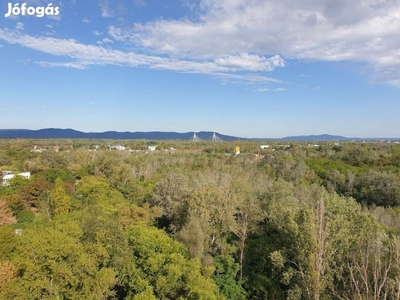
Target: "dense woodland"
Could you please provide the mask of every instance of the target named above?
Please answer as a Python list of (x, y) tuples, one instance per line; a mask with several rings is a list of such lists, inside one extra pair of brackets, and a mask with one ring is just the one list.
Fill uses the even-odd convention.
[[(231, 142), (150, 141), (42, 140), (0, 140), (0, 170), (31, 173), (29, 180), (16, 175), (7, 186), (0, 186), (0, 299), (291, 299), (400, 299), (400, 145), (393, 143), (322, 142), (318, 144), (269, 142), (269, 148), (261, 151), (259, 142), (241, 141)], [(110, 145), (122, 144), (132, 151), (108, 150)], [(157, 145), (156, 152), (146, 151), (149, 145)], [(240, 146), (241, 154), (234, 155), (235, 146)]]

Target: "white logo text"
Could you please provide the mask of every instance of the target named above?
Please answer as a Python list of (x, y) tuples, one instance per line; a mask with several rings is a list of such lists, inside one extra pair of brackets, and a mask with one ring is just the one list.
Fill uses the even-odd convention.
[(31, 16), (42, 17), (46, 15), (49, 16), (54, 16), (59, 15), (60, 11), (59, 7), (53, 7), (53, 3), (49, 3), (46, 7), (42, 6), (35, 7), (31, 6), (27, 6), (27, 3), (22, 3), (20, 7), (18, 2), (17, 3), (13, 5), (12, 3), (8, 3), (8, 10), (6, 14), (5, 13), (5, 17), (8, 17), (12, 15), (16, 16), (21, 15), (27, 15)]

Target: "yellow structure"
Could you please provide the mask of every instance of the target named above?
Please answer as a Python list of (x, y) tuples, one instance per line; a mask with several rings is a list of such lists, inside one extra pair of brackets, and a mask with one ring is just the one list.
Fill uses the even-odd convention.
[(235, 155), (241, 154), (240, 153), (240, 147), (239, 146), (235, 146)]

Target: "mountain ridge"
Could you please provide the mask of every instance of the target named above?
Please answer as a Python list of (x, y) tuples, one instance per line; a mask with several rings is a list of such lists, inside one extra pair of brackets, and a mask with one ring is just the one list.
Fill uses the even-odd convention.
[(181, 133), (172, 131), (163, 132), (165, 131), (137, 131), (133, 132), (127, 131), (121, 132), (115, 131), (93, 132), (84, 132), (68, 128), (64, 129), (58, 128), (46, 128), (35, 130), (27, 129), (0, 129), (0, 138), (9, 139), (17, 138), (36, 139), (54, 139), (58, 138), (81, 139), (143, 139), (166, 140), (192, 140), (195, 133), (200, 140), (212, 140), (214, 133), (219, 139), (228, 141), (237, 140), (261, 140), (304, 141), (359, 141), (368, 140), (372, 141), (387, 140), (400, 140), (400, 138), (362, 138), (352, 137), (350, 138), (339, 135), (322, 134), (318, 135), (308, 135), (290, 136), (279, 138), (246, 138), (222, 134), (217, 132), (208, 131), (190, 132), (185, 132)]

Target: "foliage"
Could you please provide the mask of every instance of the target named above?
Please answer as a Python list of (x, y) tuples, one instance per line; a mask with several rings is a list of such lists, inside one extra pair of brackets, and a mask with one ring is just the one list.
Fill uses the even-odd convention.
[(188, 182), (184, 175), (178, 174), (171, 174), (166, 178), (158, 182), (155, 186), (153, 195), (149, 201), (151, 205), (160, 207), (162, 211), (162, 216), (167, 226), (173, 231), (177, 231), (187, 222), (188, 212), (188, 205), (189, 189), (187, 184)]
[(155, 299), (221, 299), (217, 295), (217, 288), (210, 278), (205, 278), (201, 273), (199, 260), (190, 260), (186, 249), (180, 244), (169, 237), (163, 232), (157, 229), (141, 225), (134, 225), (129, 231), (129, 241), (138, 268), (136, 278), (140, 283), (132, 292), (137, 294), (148, 293), (151, 289)]
[(142, 206), (138, 206), (133, 204), (129, 206), (122, 206), (119, 214), (119, 218), (121, 223), (126, 226), (131, 225), (135, 225), (141, 222), (149, 225), (153, 224), (156, 218), (160, 216), (161, 210), (157, 207), (149, 207), (149, 204), (146, 203)]
[[(115, 272), (109, 268), (96, 268), (100, 262), (96, 260), (96, 256), (86, 251), (83, 245), (78, 242), (79, 228), (72, 223), (61, 224), (59, 229), (42, 223), (24, 231), (15, 250), (16, 254), (12, 262), (17, 266), (19, 276), (6, 283), (0, 293), (0, 298), (15, 299), (52, 299), (56, 298), (67, 299), (105, 299), (112, 294), (111, 288), (115, 282)], [(71, 229), (75, 232), (75, 236), (68, 234)]]
[(16, 216), (16, 220), (17, 218), (18, 223), (30, 223), (34, 222), (35, 218), (35, 214), (32, 211), (28, 210), (21, 210)]
[(86, 176), (81, 179), (77, 184), (76, 190), (77, 198), (81, 206), (81, 207), (94, 206), (99, 208), (104, 211), (111, 213), (118, 213), (120, 207), (126, 204), (125, 200), (122, 194), (110, 187), (110, 186), (105, 179), (94, 177), (96, 176)]
[(18, 243), (18, 237), (15, 233), (15, 231), (13, 227), (9, 226), (5, 225), (7, 226), (0, 226), (0, 261), (10, 260), (14, 255), (16, 253), (14, 253)]
[(3, 200), (4, 201), (0, 201), (0, 225), (11, 224), (16, 223), (17, 219), (13, 216), (12, 212), (5, 201)]
[(23, 198), (25, 203), (28, 208), (35, 208), (39, 206), (39, 203), (40, 197), (44, 197), (46, 192), (49, 191), (52, 184), (49, 180), (42, 176), (34, 176), (28, 183), (25, 187), (21, 194), (22, 198)]
[(75, 180), (74, 176), (72, 174), (69, 170), (61, 168), (48, 168), (43, 171), (36, 176), (40, 177), (44, 177), (48, 183), (49, 182), (51, 184), (55, 184), (58, 178), (62, 180), (63, 182), (66, 181), (70, 181), (74, 182)]
[(221, 292), (227, 299), (238, 300), (246, 299), (246, 292), (242, 286), (243, 282), (236, 280), (240, 268), (239, 264), (235, 262), (235, 259), (231, 256), (224, 257), (215, 257), (214, 262), (216, 268), (214, 277), (213, 277)]
[[(0, 140), (0, 162), (4, 170), (31, 171), (30, 180), (15, 175), (9, 187), (0, 185), (0, 299), (264, 299), (398, 299), (400, 292), (400, 146), (392, 143), (320, 142), (318, 147), (300, 142), (285, 144), (270, 141), (268, 150), (259, 150), (260, 142), (250, 141), (221, 142), (157, 141), (157, 151), (146, 153), (147, 146), (155, 141), (118, 141), (133, 151), (109, 151), (110, 140)], [(40, 153), (29, 151), (34, 147), (48, 149)], [(235, 146), (240, 146), (241, 154), (232, 156)], [(53, 151), (56, 145), (61, 151)]]
[(13, 215), (15, 215), (26, 208), (25, 201), (24, 203), (22, 196), (18, 193), (14, 193), (16, 194), (12, 194), (4, 195), (0, 197), (0, 201), (5, 203), (8, 207), (13, 213)]
[(16, 268), (13, 264), (7, 261), (0, 261), (0, 290), (2, 290), (5, 284), (10, 281), (14, 279), (17, 275)]
[(57, 178), (54, 185), (53, 189), (50, 191), (49, 198), (49, 207), (51, 215), (57, 215), (68, 211), (70, 207), (70, 197), (67, 195), (64, 184), (61, 178)]

